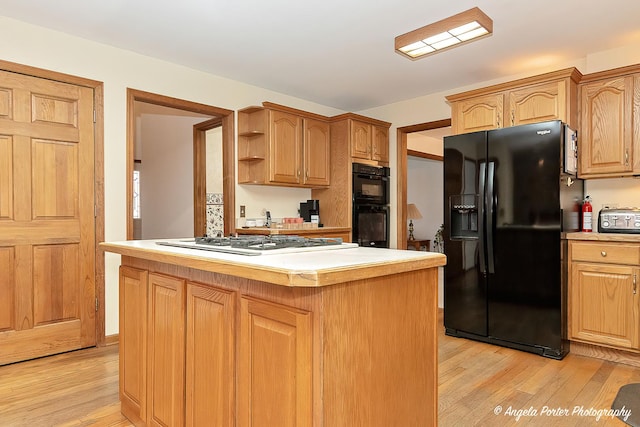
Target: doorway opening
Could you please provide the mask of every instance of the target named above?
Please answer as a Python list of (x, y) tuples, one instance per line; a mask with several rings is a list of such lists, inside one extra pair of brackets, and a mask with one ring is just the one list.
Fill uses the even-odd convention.
[[(184, 237), (202, 235), (207, 232), (207, 210), (211, 207), (208, 203), (207, 184), (207, 163), (217, 164), (215, 182), (220, 184), (216, 191), (215, 208), (221, 227), (220, 233), (227, 235), (235, 231), (234, 142), (234, 111), (136, 90), (128, 88), (127, 135), (127, 239), (169, 237)], [(206, 148), (209, 145), (218, 147), (216, 154)], [(138, 182), (133, 178), (138, 174)]]
[[(397, 156), (398, 162), (397, 201), (397, 248), (402, 249), (407, 249), (408, 228), (407, 207), (407, 203), (416, 203), (408, 198), (408, 188), (411, 184), (408, 181), (409, 169), (409, 159), (413, 163), (419, 164), (427, 160), (438, 162), (442, 162), (443, 159), (441, 155), (428, 153), (429, 150), (418, 150), (415, 146), (409, 144), (410, 135), (419, 134), (422, 136), (435, 139), (442, 138), (450, 133), (451, 119), (445, 119), (436, 121), (402, 127), (397, 129)], [(429, 208), (430, 210), (435, 209), (442, 211), (442, 199), (436, 200), (431, 200), (433, 205), (437, 204), (438, 208), (434, 206)], [(434, 246), (432, 241), (431, 248)]]

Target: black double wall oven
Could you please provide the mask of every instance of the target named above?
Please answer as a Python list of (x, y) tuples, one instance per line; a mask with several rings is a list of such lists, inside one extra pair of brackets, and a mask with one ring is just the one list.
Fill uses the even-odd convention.
[(352, 241), (357, 243), (361, 246), (389, 248), (389, 168), (357, 163), (353, 163), (352, 190), (353, 203), (352, 210), (352, 232), (353, 236)]

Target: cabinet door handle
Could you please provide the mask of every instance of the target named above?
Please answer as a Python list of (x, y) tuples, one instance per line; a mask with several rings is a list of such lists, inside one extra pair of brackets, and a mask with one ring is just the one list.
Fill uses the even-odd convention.
[(299, 168), (297, 171), (297, 176), (300, 177), (301, 173)]
[(634, 273), (633, 280), (633, 293), (634, 295), (637, 294), (637, 277), (636, 273)]
[(625, 151), (625, 166), (629, 166), (629, 154), (628, 147)]
[(515, 114), (513, 109), (511, 112), (511, 125), (514, 126), (515, 120)]
[(607, 252), (605, 251), (601, 251), (601, 255), (602, 257), (606, 257), (607, 256)]
[(497, 113), (497, 118), (496, 125), (499, 129), (501, 127), (500, 122), (501, 124), (501, 120), (500, 113)]

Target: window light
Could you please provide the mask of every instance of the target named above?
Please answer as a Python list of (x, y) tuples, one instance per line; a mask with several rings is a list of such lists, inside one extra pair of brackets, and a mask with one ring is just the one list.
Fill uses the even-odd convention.
[(491, 35), (493, 31), (493, 21), (477, 7), (466, 11), (399, 36), (395, 38), (395, 51), (411, 59), (418, 59), (431, 54)]

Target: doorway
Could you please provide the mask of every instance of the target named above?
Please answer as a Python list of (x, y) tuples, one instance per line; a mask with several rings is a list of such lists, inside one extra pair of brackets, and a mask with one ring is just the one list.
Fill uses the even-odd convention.
[[(411, 202), (408, 198), (407, 192), (408, 186), (408, 155), (418, 158), (430, 159), (437, 161), (443, 161), (442, 157), (437, 155), (427, 154), (408, 147), (409, 135), (418, 132), (428, 135), (432, 133), (435, 138), (442, 138), (449, 131), (451, 124), (451, 119), (444, 119), (436, 121), (402, 127), (397, 129), (397, 157), (398, 169), (397, 192), (397, 248), (402, 249), (407, 249), (407, 243), (408, 231), (407, 204)], [(441, 204), (443, 201), (437, 201)]]
[[(127, 159), (127, 238), (183, 237), (201, 235), (206, 232), (207, 216), (207, 136), (212, 129), (217, 129), (216, 135), (220, 140), (220, 161), (222, 168), (218, 173), (221, 186), (219, 210), (224, 226), (222, 231), (226, 236), (235, 230), (234, 143), (234, 112), (230, 110), (140, 91), (128, 88)], [(169, 133), (176, 131), (178, 127), (182, 128), (179, 135), (166, 138), (161, 134), (156, 140), (164, 139), (170, 147), (157, 147), (153, 136), (154, 132)], [(142, 110), (156, 115), (142, 125), (140, 118)], [(145, 201), (145, 190), (150, 200)], [(145, 209), (149, 216), (145, 219)], [(182, 226), (188, 224), (187, 230)]]

